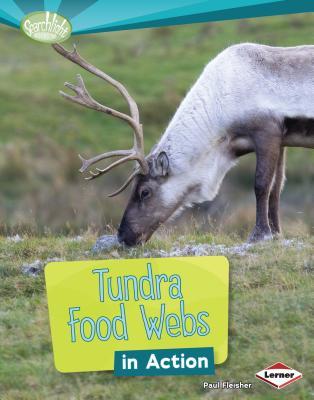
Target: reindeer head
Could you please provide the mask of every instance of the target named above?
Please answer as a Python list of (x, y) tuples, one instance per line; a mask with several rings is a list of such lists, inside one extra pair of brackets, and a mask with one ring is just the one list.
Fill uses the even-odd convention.
[[(89, 171), (89, 176), (84, 179), (92, 180), (108, 172), (115, 167), (127, 161), (136, 161), (137, 166), (123, 185), (108, 197), (113, 197), (120, 193), (133, 181), (134, 183), (132, 193), (118, 230), (118, 237), (120, 241), (130, 246), (135, 245), (148, 240), (153, 233), (176, 209), (178, 205), (174, 201), (164, 202), (163, 187), (168, 182), (170, 167), (166, 152), (152, 153), (146, 159), (144, 153), (143, 130), (140, 122), (137, 104), (123, 85), (82, 58), (75, 47), (71, 53), (58, 44), (52, 46), (59, 54), (115, 87), (125, 99), (129, 107), (130, 115), (123, 113), (101, 104), (91, 97), (85, 86), (82, 76), (77, 76), (77, 85), (66, 82), (65, 86), (76, 92), (73, 96), (60, 91), (60, 94), (68, 100), (88, 108), (93, 109), (123, 120), (132, 128), (134, 135), (134, 144), (130, 150), (119, 150), (104, 153), (90, 159), (79, 156), (82, 162), (81, 173)], [(119, 159), (103, 169), (97, 168), (93, 171), (88, 169), (93, 165), (107, 158), (120, 157)]]

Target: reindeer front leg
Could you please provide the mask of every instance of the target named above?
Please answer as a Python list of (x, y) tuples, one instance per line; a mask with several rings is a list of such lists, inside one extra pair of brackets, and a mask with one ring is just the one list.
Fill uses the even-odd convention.
[(270, 226), (272, 234), (276, 235), (280, 235), (281, 231), (279, 213), (279, 208), (280, 198), (281, 192), (283, 188), (285, 179), (285, 147), (281, 147), (280, 153), (276, 170), (272, 188), (271, 189), (269, 200), (269, 209), (268, 214)]
[(280, 133), (267, 131), (268, 132), (256, 132), (254, 140), (255, 144), (256, 160), (255, 185), (256, 207), (256, 224), (252, 233), (249, 238), (250, 243), (271, 238), (272, 236), (271, 230), (268, 217), (269, 207), (269, 201), (270, 193), (279, 159), (281, 142), (281, 137)]

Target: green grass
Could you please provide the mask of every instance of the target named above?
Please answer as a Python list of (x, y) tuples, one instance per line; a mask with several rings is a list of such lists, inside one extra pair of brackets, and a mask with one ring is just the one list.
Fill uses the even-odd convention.
[[(71, 42), (76, 42), (79, 50), (84, 57), (124, 83), (129, 89), (139, 104), (145, 129), (145, 136), (148, 150), (160, 134), (177, 107), (178, 103), (193, 83), (209, 60), (226, 47), (234, 43), (252, 41), (281, 46), (289, 45), (312, 44), (312, 27), (314, 19), (312, 14), (261, 18), (253, 20), (231, 21), (208, 24), (199, 24), (133, 31), (108, 33), (76, 37), (68, 41), (67, 46), (71, 46)], [(16, 30), (1, 26), (0, 31), (2, 40), (0, 45), (2, 58), (0, 69), (2, 81), (1, 87), (0, 108), (2, 112), (0, 143), (7, 143), (15, 139), (36, 140), (38, 135), (43, 134), (70, 148), (75, 147), (77, 151), (98, 151), (103, 148), (122, 145), (127, 142), (130, 135), (129, 128), (119, 121), (90, 110), (83, 110), (78, 106), (68, 103), (58, 95), (58, 91), (66, 80), (73, 81), (76, 73), (81, 72), (84, 76), (88, 87), (95, 97), (114, 107), (125, 109), (124, 100), (107, 84), (92, 76), (60, 56), (48, 45), (40, 45), (27, 39)]]
[[(110, 372), (62, 374), (54, 369), (50, 337), (44, 279), (42, 274), (38, 277), (29, 277), (21, 274), (21, 264), (39, 259), (44, 260), (49, 257), (59, 257), (68, 260), (77, 260), (91, 258), (87, 253), (96, 238), (91, 234), (86, 234), (80, 242), (71, 241), (68, 237), (25, 237), (24, 241), (17, 243), (8, 242), (4, 237), (0, 241), (0, 400), (66, 400), (137, 399), (168, 400), (182, 398), (190, 400), (211, 398), (220, 399), (311, 399), (313, 380), (314, 335), (312, 322), (313, 308), (313, 258), (312, 251), (314, 240), (308, 237), (297, 238), (305, 245), (284, 246), (281, 242), (271, 242), (256, 246), (249, 251), (247, 256), (230, 256), (231, 285), (230, 294), (229, 356), (227, 362), (217, 367), (216, 376), (131, 378), (114, 378)], [(148, 244), (134, 251), (117, 249), (93, 258), (119, 257), (123, 258), (140, 257), (147, 251), (170, 248), (175, 241), (181, 246), (193, 240), (199, 243), (224, 243), (229, 246), (239, 242), (238, 238), (190, 234), (177, 239), (171, 233), (161, 237), (157, 237)], [(254, 373), (276, 361), (281, 361), (303, 372), (305, 378), (279, 392), (254, 378)], [(253, 382), (253, 390), (225, 392), (219, 391), (204, 392), (201, 385), (204, 380), (213, 382), (219, 380)]]

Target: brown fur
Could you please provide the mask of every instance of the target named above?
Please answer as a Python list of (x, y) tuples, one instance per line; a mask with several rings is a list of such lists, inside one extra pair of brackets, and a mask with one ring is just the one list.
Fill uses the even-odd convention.
[(272, 116), (273, 115), (250, 115), (246, 121), (240, 121), (230, 129), (231, 134), (230, 151), (238, 157), (251, 152), (256, 152), (255, 192), (256, 198), (256, 222), (255, 227), (250, 237), (250, 241), (258, 241), (281, 233), (279, 211), (280, 195), (284, 185), (285, 175), (285, 146), (296, 146), (314, 148), (314, 119), (302, 117), (278, 119)]

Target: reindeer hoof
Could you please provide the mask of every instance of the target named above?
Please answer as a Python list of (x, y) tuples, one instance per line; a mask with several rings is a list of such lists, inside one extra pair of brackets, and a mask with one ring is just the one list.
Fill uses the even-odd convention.
[(279, 231), (273, 232), (272, 230), (272, 233), (273, 239), (278, 240), (283, 239), (283, 235), (282, 232), (277, 232)]
[(253, 231), (249, 237), (248, 240), (249, 243), (254, 243), (262, 241), (271, 240), (273, 239), (273, 236), (269, 227), (265, 228), (255, 227)]

